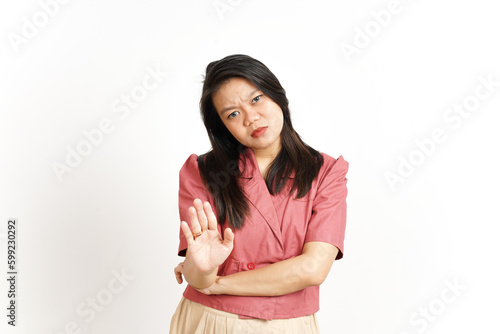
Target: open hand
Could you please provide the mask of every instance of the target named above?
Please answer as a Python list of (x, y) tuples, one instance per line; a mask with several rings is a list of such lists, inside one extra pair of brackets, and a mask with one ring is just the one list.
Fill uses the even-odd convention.
[[(188, 247), (186, 256), (197, 270), (202, 273), (210, 273), (226, 260), (233, 248), (234, 234), (230, 228), (225, 228), (223, 240), (217, 229), (217, 220), (209, 202), (202, 203), (201, 199), (195, 199), (192, 206), (188, 209), (191, 224), (191, 228), (186, 221), (181, 221), (181, 227), (187, 242)], [(180, 264), (175, 270), (178, 283), (182, 283), (182, 265)]]

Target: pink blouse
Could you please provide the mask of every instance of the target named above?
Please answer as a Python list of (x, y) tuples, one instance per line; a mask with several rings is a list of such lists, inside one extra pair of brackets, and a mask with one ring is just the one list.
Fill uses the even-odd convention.
[[(287, 195), (294, 181), (292, 174), (286, 188), (276, 196), (271, 195), (260, 172), (253, 150), (247, 147), (240, 153), (239, 167), (242, 172), (241, 184), (249, 200), (250, 218), (245, 220), (243, 229), (233, 230), (235, 236), (233, 250), (224, 263), (219, 266), (218, 276), (223, 276), (242, 271), (251, 270), (300, 255), (306, 242), (319, 241), (330, 243), (339, 249), (336, 261), (343, 257), (346, 220), (347, 174), (349, 163), (340, 156), (336, 159), (322, 152), (324, 163), (306, 196), (297, 200)], [(187, 285), (183, 294), (185, 298), (216, 309), (238, 314), (240, 318), (285, 319), (314, 314), (319, 310), (319, 286), (311, 286), (296, 292), (280, 296), (246, 296), (224, 295), (206, 295)], [(198, 168), (197, 155), (191, 154), (182, 167), (179, 174), (179, 207), (180, 219), (190, 223), (188, 207), (193, 205), (193, 200), (198, 197), (203, 201), (209, 201), (217, 216), (213, 199), (202, 183)], [(180, 230), (179, 256), (185, 256), (187, 243), (182, 231)], [(215, 175), (220, 185), (224, 185), (224, 175)], [(222, 229), (218, 223), (219, 233), (228, 226), (226, 219)]]

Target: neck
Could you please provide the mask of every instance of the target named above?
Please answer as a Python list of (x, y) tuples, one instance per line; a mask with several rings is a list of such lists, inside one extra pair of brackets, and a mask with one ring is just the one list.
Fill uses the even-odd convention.
[(278, 141), (278, 143), (271, 145), (271, 146), (264, 149), (250, 148), (252, 149), (257, 160), (258, 161), (272, 161), (279, 153), (281, 149), (281, 145)]

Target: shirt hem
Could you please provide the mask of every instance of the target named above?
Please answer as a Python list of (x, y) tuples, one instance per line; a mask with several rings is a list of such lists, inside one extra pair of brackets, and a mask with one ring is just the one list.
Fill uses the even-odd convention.
[[(253, 312), (248, 310), (233, 307), (229, 307), (220, 303), (208, 303), (206, 299), (203, 298), (201, 299), (194, 298), (188, 294), (187, 289), (183, 292), (183, 296), (193, 302), (212, 308), (222, 311), (232, 313), (237, 315), (241, 319), (259, 319), (266, 320), (270, 321), (276, 319), (286, 319), (299, 318), (304, 316), (308, 316), (314, 314), (319, 311), (319, 306), (315, 307), (311, 309), (306, 309), (291, 313), (283, 314), (279, 314), (275, 313), (271, 316), (266, 316), (257, 312)], [(205, 295), (208, 297), (210, 295)]]

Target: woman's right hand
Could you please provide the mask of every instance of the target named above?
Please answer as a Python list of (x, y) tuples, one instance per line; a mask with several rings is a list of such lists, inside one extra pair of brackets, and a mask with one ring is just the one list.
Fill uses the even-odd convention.
[[(192, 206), (188, 210), (191, 223), (191, 229), (186, 221), (181, 221), (181, 228), (187, 241), (188, 248), (186, 255), (186, 261), (197, 271), (202, 274), (208, 274), (212, 272), (227, 259), (233, 248), (234, 234), (230, 228), (226, 228), (224, 232), (224, 239), (221, 238), (217, 228), (217, 220), (209, 202), (202, 203), (201, 199), (195, 199)], [(193, 237), (201, 231), (203, 233), (199, 236)]]

